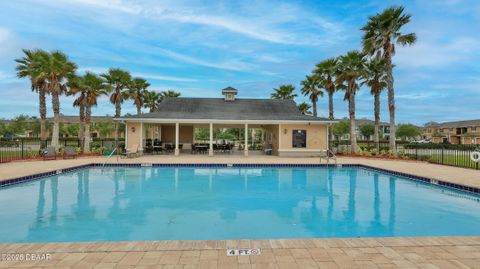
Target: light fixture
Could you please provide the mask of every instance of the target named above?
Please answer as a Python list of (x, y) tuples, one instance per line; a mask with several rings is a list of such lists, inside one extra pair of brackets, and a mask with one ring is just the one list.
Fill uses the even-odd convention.
[(284, 129), (284, 134), (287, 134), (287, 129)]
[(134, 126), (132, 127), (131, 128), (132, 133), (135, 133), (135, 129), (136, 130)]

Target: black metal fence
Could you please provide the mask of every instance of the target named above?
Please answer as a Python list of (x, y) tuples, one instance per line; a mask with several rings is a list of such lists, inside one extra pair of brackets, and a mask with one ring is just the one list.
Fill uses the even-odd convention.
[[(357, 146), (363, 151), (371, 151), (376, 148), (376, 146), (375, 142), (367, 140), (360, 140), (358, 141), (357, 142)], [(337, 140), (333, 141), (330, 141), (330, 145), (333, 145), (333, 147), (338, 148), (342, 148), (342, 146), (348, 146), (350, 145), (350, 141), (346, 140)], [(379, 141), (379, 150), (381, 151), (388, 152), (389, 150), (389, 141)], [(396, 150), (398, 151), (403, 149), (405, 145), (409, 144), (411, 142), (405, 141), (397, 141), (396, 144)], [(341, 151), (338, 153), (342, 153)]]
[[(51, 139), (47, 139), (46, 141), (42, 141), (38, 138), (16, 138), (12, 139), (0, 138), (0, 163), (11, 162), (9, 161), (31, 159), (41, 157), (44, 149), (51, 144)], [(105, 151), (112, 151), (115, 147), (115, 143), (114, 139), (105, 139), (93, 138), (90, 144), (90, 149), (93, 154), (104, 154)], [(69, 146), (73, 147), (80, 151), (81, 141), (77, 138), (60, 138), (59, 143), (61, 148)], [(124, 139), (119, 139), (119, 145), (121, 148), (124, 144)]]
[[(412, 143), (405, 141), (397, 141), (395, 152), (397, 156), (415, 160), (425, 161), (445, 165), (476, 169), (480, 169), (480, 163), (472, 160), (471, 156), (473, 152), (480, 152), (480, 145), (473, 145), (438, 144), (428, 143), (429, 144)], [(371, 156), (382, 155), (386, 155), (390, 154), (388, 141), (380, 141), (380, 151), (377, 152), (374, 141), (358, 141), (357, 144), (361, 150), (361, 154)], [(349, 141), (330, 141), (331, 145), (341, 154), (348, 154), (347, 148), (350, 144)]]
[(426, 161), (446, 165), (468, 168), (479, 169), (479, 163), (472, 160), (471, 156), (473, 152), (480, 152), (480, 145), (463, 145), (441, 144), (409, 144), (405, 146), (404, 152), (399, 152), (411, 159)]

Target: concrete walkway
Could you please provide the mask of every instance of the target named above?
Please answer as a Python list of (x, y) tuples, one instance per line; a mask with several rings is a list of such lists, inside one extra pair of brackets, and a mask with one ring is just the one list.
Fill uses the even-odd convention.
[[(116, 268), (162, 268), (207, 269), (226, 268), (230, 269), (281, 268), (291, 269), (300, 268), (365, 268), (369, 269), (382, 268), (480, 268), (480, 237), (418, 237), (414, 238), (362, 238), (330, 239), (292, 239), (260, 240), (176, 241), (110, 242), (88, 243), (7, 244), (0, 244), (0, 253), (35, 254), (48, 254), (49, 260), (31, 261), (0, 261), (0, 268), (93, 268), (97, 269)], [(232, 248), (260, 248), (261, 256), (226, 256), (226, 250)]]
[[(461, 168), (416, 161), (398, 160), (384, 160), (369, 158), (342, 158), (338, 158), (338, 163), (343, 164), (362, 164), (404, 173), (447, 181), (453, 183), (476, 187), (480, 187), (480, 170)], [(211, 157), (203, 155), (194, 155), (186, 154), (177, 157), (170, 155), (144, 156), (137, 158), (124, 159), (115, 157), (108, 159), (109, 163), (203, 163), (233, 164), (238, 163), (263, 164), (311, 164), (320, 163), (319, 158), (293, 158), (270, 156), (251, 156), (247, 157), (235, 155), (218, 155)], [(102, 163), (106, 161), (106, 157), (82, 158), (70, 160), (34, 161), (15, 162), (0, 164), (0, 180), (30, 175), (43, 172), (51, 171), (84, 164), (95, 163)]]
[[(368, 238), (248, 240), (176, 241), (148, 241), (84, 243), (80, 242), (54, 243), (0, 244), (0, 268), (126, 268), (190, 268), (194, 269), (207, 268), (287, 268), (291, 269), (300, 268), (480, 268), (480, 237), (414, 237), (412, 238)], [(448, 181), (460, 184), (480, 187), (480, 171), (452, 167), (413, 161), (381, 160), (362, 158), (338, 158), (339, 163), (361, 164)], [(283, 158), (271, 156), (251, 156), (247, 157), (227, 155), (213, 157), (193, 155), (184, 155), (179, 157), (169, 156), (147, 156), (131, 159), (118, 159), (119, 163), (238, 163), (267, 164), (286, 163), (309, 164), (319, 163), (319, 158)], [(69, 160), (16, 162), (0, 164), (0, 180), (60, 169), (90, 163), (104, 163), (105, 157), (71, 159)], [(43, 254), (48, 254), (49, 260), (25, 261), (6, 261), (6, 254)], [(225, 251), (230, 248), (261, 248), (261, 256), (246, 256), (228, 257)], [(110, 158), (108, 162), (117, 163), (117, 158)]]

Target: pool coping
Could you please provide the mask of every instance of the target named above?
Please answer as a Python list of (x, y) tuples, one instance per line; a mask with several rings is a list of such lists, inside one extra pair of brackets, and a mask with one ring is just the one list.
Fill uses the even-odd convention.
[(233, 167), (325, 167), (337, 168), (346, 167), (355, 167), (380, 172), (391, 175), (403, 177), (410, 180), (426, 183), (432, 185), (476, 195), (480, 195), (480, 188), (471, 186), (453, 183), (446, 181), (427, 177), (419, 176), (408, 173), (394, 171), (363, 164), (277, 164), (273, 163), (269, 164), (251, 164), (245, 163), (231, 164), (219, 163), (215, 164), (199, 163), (108, 163), (106, 164), (96, 163), (87, 164), (69, 167), (61, 169), (14, 178), (1, 180), (0, 183), (0, 189), (4, 187), (10, 186), (36, 180), (46, 177), (74, 171), (92, 167), (176, 167), (224, 167), (228, 168)]
[(407, 236), (405, 237), (363, 237), (317, 238), (288, 238), (266, 239), (244, 239), (222, 240), (157, 240), (123, 241), (104, 241), (60, 242), (33, 242), (11, 243), (0, 243), (0, 252), (5, 253), (25, 252), (32, 253), (41, 252), (46, 253), (98, 252), (96, 251), (109, 252), (124, 252), (157, 251), (214, 250), (239, 249), (253, 248), (270, 249), (320, 248), (318, 247), (330, 248), (353, 247), (351, 248), (372, 247), (402, 247), (453, 246), (462, 245), (467, 246), (480, 245), (480, 236)]

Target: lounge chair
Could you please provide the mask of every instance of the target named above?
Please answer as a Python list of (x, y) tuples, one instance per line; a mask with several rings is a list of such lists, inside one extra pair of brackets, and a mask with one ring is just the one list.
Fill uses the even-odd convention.
[(334, 153), (330, 150), (324, 150), (320, 151), (320, 163), (324, 157), (327, 161), (327, 165), (329, 162), (329, 161), (331, 158), (334, 159), (336, 165), (337, 163), (337, 159)]
[(139, 149), (138, 144), (134, 144), (131, 148), (127, 148), (125, 154), (126, 157), (129, 158), (138, 157), (139, 152), (138, 149)]
[(64, 148), (63, 158), (66, 159), (70, 158), (73, 159), (77, 157), (77, 154), (74, 148), (70, 146), (68, 146)]
[(44, 160), (56, 160), (57, 155), (56, 152), (55, 147), (48, 147), (44, 150), (43, 155)]
[(270, 145), (267, 145), (264, 149), (265, 156), (266, 155), (272, 155), (273, 151), (273, 146), (269, 144)]

